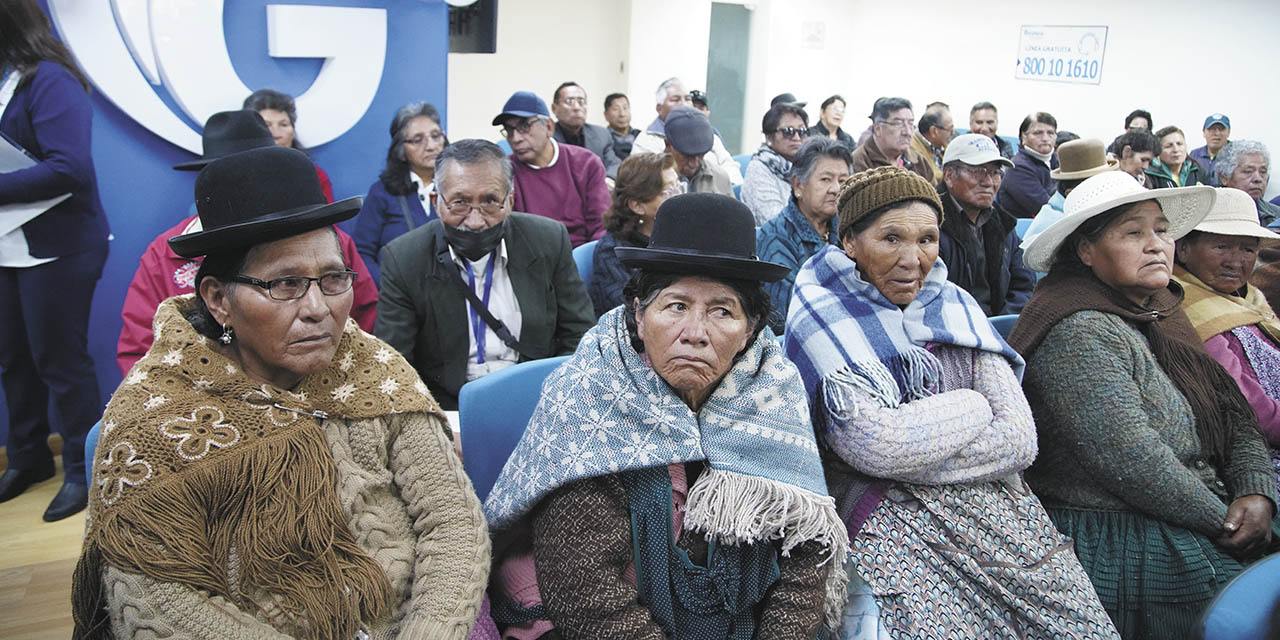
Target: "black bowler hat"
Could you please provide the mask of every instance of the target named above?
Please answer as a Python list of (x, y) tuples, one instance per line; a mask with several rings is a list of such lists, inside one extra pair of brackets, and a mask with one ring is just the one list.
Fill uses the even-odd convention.
[(206, 121), (202, 135), (203, 156), (199, 159), (174, 165), (175, 170), (198, 171), (212, 161), (229, 154), (256, 148), (274, 145), (274, 139), (265, 121), (256, 111), (246, 110), (216, 112)]
[(615, 247), (614, 252), (625, 266), (674, 273), (772, 282), (781, 279), (791, 270), (783, 265), (761, 261), (755, 256), (756, 238), (753, 215), (748, 207), (734, 198), (713, 193), (693, 193), (670, 198), (661, 205), (656, 215), (649, 246), (645, 248), (633, 247)]
[(351, 218), (359, 211), (362, 200), (358, 195), (328, 205), (322, 192), (314, 166), (308, 157), (298, 150), (273, 145), (232, 154), (213, 161), (199, 173), (195, 185), (195, 202), (203, 230), (169, 238), (170, 247), (181, 257), (194, 257), (226, 250), (239, 249), (297, 235)]

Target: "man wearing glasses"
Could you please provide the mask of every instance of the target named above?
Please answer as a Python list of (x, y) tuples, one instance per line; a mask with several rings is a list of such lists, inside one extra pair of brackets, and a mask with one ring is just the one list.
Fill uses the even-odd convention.
[(933, 168), (929, 161), (910, 148), (916, 125), (911, 102), (901, 97), (883, 97), (876, 100), (871, 114), (872, 131), (865, 144), (860, 145), (853, 153), (854, 173), (880, 166), (893, 166), (909, 170), (934, 183)]
[(531, 92), (519, 91), (511, 96), (493, 122), (509, 142), (514, 180), (514, 209), (551, 218), (564, 224), (574, 247), (599, 238), (604, 232), (602, 217), (611, 200), (602, 160), (587, 149), (567, 144), (561, 145), (554, 138), (555, 126), (544, 101)]
[(989, 316), (1019, 313), (1030, 298), (1036, 279), (1034, 273), (1024, 265), (1014, 216), (1003, 209), (995, 201), (1005, 170), (1014, 164), (1002, 155), (990, 137), (980, 134), (964, 134), (951, 141), (944, 156), (943, 183), (937, 188), (944, 208), (939, 241), (939, 257), (946, 263), (948, 279), (969, 292)]
[(446, 409), (456, 408), (458, 390), (465, 383), (519, 362), (573, 353), (582, 335), (596, 322), (592, 306), (573, 259), (565, 226), (539, 216), (512, 212), (513, 192), (510, 161), (498, 146), (485, 140), (461, 140), (445, 148), (438, 157), (433, 200), (440, 217), (393, 240), (382, 252), (382, 279), (374, 334), (398, 350), (417, 371), (437, 401)]
[(569, 81), (561, 84), (554, 92), (551, 109), (556, 119), (553, 137), (557, 142), (569, 144), (588, 149), (597, 155), (603, 162), (607, 177), (611, 180), (616, 179), (616, 173), (621, 161), (615, 153), (613, 147), (613, 139), (606, 128), (586, 122), (587, 96), (584, 89), (575, 82)]
[(796, 102), (791, 94), (784, 94), (774, 99), (772, 106), (762, 119), (762, 129), (766, 140), (753, 155), (746, 168), (741, 192), (742, 200), (752, 211), (758, 228), (780, 213), (790, 201), (792, 190), (790, 179), (793, 159), (808, 135), (807, 115), (803, 108), (805, 103)]

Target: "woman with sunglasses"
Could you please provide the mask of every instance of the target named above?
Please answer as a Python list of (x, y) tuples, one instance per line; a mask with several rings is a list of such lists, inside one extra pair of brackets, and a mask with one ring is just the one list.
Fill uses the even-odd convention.
[(753, 155), (746, 168), (740, 197), (751, 209), (757, 228), (778, 214), (785, 208), (791, 197), (792, 189), (789, 179), (792, 161), (808, 134), (808, 117), (802, 106), (795, 103), (780, 102), (773, 105), (763, 118), (762, 125), (765, 141)]

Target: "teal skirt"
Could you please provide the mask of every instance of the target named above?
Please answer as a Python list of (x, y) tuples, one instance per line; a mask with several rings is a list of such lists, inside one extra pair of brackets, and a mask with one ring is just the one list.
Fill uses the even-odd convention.
[(1247, 566), (1231, 556), (1202, 534), (1132, 512), (1087, 510), (1045, 504), (1048, 514), (1062, 533), (1074, 539), (1076, 554), (1093, 584), (1101, 602), (1125, 640), (1175, 640), (1192, 638), (1196, 624), (1216, 593)]

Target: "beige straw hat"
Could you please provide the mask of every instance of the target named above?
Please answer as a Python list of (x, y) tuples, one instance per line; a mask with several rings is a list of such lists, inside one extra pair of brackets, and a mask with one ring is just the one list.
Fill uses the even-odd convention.
[(1043, 231), (1026, 239), (1022, 244), (1024, 263), (1033, 270), (1041, 272), (1049, 271), (1053, 258), (1062, 242), (1082, 224), (1089, 219), (1119, 206), (1146, 200), (1157, 200), (1170, 224), (1169, 235), (1176, 240), (1195, 228), (1208, 214), (1216, 199), (1216, 189), (1202, 185), (1185, 187), (1147, 190), (1125, 172), (1111, 171), (1088, 178), (1072, 191), (1066, 198), (1063, 217)]
[(1260, 224), (1254, 199), (1244, 191), (1232, 188), (1216, 188), (1217, 197), (1209, 213), (1193, 230), (1201, 232), (1232, 236), (1246, 236), (1272, 240), (1280, 239), (1280, 235), (1269, 230)]

